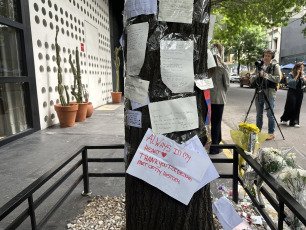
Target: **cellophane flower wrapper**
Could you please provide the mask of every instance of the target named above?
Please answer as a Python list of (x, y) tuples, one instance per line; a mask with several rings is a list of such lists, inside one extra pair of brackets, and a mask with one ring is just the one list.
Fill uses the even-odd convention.
[[(254, 157), (253, 154), (257, 152), (262, 143), (269, 137), (269, 134), (259, 132), (259, 128), (255, 125), (254, 124), (240, 123), (239, 126), (239, 130), (231, 130), (230, 132), (233, 142), (243, 149), (246, 153)], [(255, 143), (251, 143), (256, 145), (252, 147), (253, 152), (247, 152), (250, 138), (250, 133), (253, 133), (252, 132), (256, 134), (255, 141)], [(239, 163), (238, 161), (239, 168), (239, 172), (240, 176), (243, 176), (244, 172), (245, 171), (241, 168), (242, 164), (246, 161), (240, 156), (239, 157)]]
[[(232, 140), (236, 144), (244, 150), (247, 151), (248, 147), (249, 137), (249, 133), (246, 133), (240, 130), (231, 130), (230, 132)], [(254, 152), (257, 152), (262, 143), (269, 137), (269, 134), (259, 132), (259, 133), (256, 134), (257, 138), (256, 136), (255, 147)]]

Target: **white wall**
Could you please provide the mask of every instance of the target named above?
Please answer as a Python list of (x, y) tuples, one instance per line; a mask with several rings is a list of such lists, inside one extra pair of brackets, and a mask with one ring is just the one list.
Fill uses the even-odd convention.
[[(73, 83), (73, 77), (69, 62), (69, 54), (72, 54), (72, 59), (75, 59), (75, 50), (77, 46), (80, 52), (80, 60), (82, 83), (85, 84), (89, 93), (89, 99), (95, 107), (111, 102), (112, 81), (110, 44), (109, 9), (107, 0), (30, 0), (29, 2), (35, 69), (38, 99), (41, 128), (43, 129), (59, 122), (54, 108), (54, 104), (60, 103), (57, 88), (57, 69), (55, 47), (55, 42), (56, 26), (59, 27), (58, 43), (61, 48), (60, 54), (63, 79), (63, 83), (68, 86), (70, 90)], [(85, 52), (81, 52), (81, 43), (84, 43)], [(71, 96), (71, 100), (75, 99)]]

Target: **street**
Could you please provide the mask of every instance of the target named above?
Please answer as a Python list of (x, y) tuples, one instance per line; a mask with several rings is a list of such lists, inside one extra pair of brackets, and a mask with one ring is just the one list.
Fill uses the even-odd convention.
[[(273, 140), (264, 142), (261, 147), (271, 147), (280, 149), (283, 147), (295, 147), (296, 156), (296, 160), (302, 168), (306, 169), (306, 138), (305, 134), (306, 128), (306, 102), (303, 102), (300, 115), (300, 128), (291, 127), (280, 124), (280, 118), (283, 112), (287, 94), (287, 90), (279, 89), (277, 93), (274, 111), (277, 121), (286, 140), (283, 140), (282, 136), (277, 126), (275, 132), (276, 138)], [(229, 130), (233, 129), (237, 130), (239, 123), (243, 122), (254, 95), (254, 89), (245, 86), (241, 88), (238, 83), (232, 83), (227, 95), (227, 103), (224, 110), (223, 119), (222, 133), (224, 141), (228, 143), (233, 143), (230, 137)], [(251, 123), (256, 124), (256, 116), (255, 101), (254, 101), (248, 117), (247, 123)], [(264, 123), (262, 132), (268, 133), (268, 120), (265, 111), (264, 113)]]

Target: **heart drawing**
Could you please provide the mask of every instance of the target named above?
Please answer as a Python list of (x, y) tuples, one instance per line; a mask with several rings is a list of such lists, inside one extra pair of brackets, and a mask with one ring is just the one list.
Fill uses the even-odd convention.
[(162, 152), (162, 156), (165, 157), (167, 154), (168, 153)]

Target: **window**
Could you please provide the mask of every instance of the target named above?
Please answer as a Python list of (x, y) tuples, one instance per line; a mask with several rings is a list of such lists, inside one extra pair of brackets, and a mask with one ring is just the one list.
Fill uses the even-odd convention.
[(277, 50), (278, 40), (279, 39), (274, 39), (274, 50), (276, 51)]
[(29, 28), (30, 25), (28, 0), (0, 0), (0, 32), (0, 146), (28, 134), (40, 129), (38, 110), (38, 104), (35, 80), (34, 64), (32, 40)]

